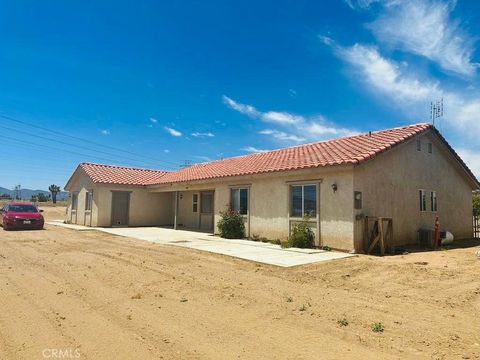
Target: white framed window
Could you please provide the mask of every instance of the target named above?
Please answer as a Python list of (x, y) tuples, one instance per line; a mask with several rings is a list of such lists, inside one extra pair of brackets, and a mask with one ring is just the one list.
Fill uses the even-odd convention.
[(242, 215), (247, 215), (248, 213), (249, 193), (249, 189), (247, 188), (231, 188), (231, 205), (232, 209)]
[(316, 217), (317, 211), (317, 186), (314, 184), (307, 184), (303, 185), (291, 185), (290, 188), (290, 217), (302, 217), (307, 216), (311, 218)]
[(437, 212), (437, 195), (436, 191), (431, 191), (430, 196), (431, 211), (433, 212)]
[(193, 213), (197, 213), (198, 211), (198, 194), (193, 194), (192, 201), (192, 211)]
[(85, 197), (85, 209), (86, 211), (90, 211), (92, 210), (93, 196), (93, 192), (89, 191), (87, 191)]
[(421, 190), (420, 188), (419, 193), (419, 203), (420, 207), (419, 207), (421, 212), (427, 211), (426, 210), (426, 194), (425, 190)]

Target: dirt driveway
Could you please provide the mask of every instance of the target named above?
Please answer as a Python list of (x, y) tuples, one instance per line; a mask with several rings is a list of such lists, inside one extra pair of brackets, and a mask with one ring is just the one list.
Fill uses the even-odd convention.
[[(285, 269), (194, 250), (164, 246), (93, 231), (80, 232), (51, 226), (44, 231), (6, 232), (0, 229), (0, 359), (33, 359), (52, 358), (53, 351), (69, 350), (70, 358), (91, 359), (346, 359), (480, 359), (480, 262), (474, 254), (478, 247), (381, 258), (363, 256)], [(64, 209), (52, 208), (45, 213), (53, 220)], [(374, 322), (382, 323), (385, 331), (376, 333), (370, 328)]]

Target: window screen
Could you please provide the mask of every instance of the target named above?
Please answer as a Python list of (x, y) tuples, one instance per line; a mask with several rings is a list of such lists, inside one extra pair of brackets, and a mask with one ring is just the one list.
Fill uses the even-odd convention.
[(362, 192), (356, 191), (354, 193), (354, 208), (357, 209), (362, 209)]
[(426, 195), (424, 190), (419, 190), (419, 199), (420, 211), (426, 211)]
[(302, 217), (307, 216), (311, 218), (316, 216), (317, 210), (317, 189), (316, 185), (291, 185), (291, 202), (290, 217)]
[(77, 209), (78, 199), (78, 195), (77, 193), (73, 193), (72, 195), (71, 204), (71, 208), (72, 210), (76, 210)]
[(436, 212), (437, 210), (437, 195), (435, 191), (433, 191), (430, 193), (431, 197), (430, 195), (431, 210), (432, 212)]
[(93, 193), (89, 191), (89, 192), (86, 193), (85, 200), (85, 210), (89, 211), (92, 210), (93, 194)]
[(232, 209), (245, 216), (248, 212), (248, 188), (232, 188), (231, 191), (231, 203)]

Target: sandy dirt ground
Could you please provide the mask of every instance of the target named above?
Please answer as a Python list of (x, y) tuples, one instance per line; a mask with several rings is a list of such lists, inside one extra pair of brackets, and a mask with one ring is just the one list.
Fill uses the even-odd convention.
[[(285, 269), (199, 251), (159, 245), (93, 231), (80, 232), (47, 225), (44, 231), (0, 231), (0, 359), (42, 359), (67, 354), (69, 358), (92, 359), (422, 359), (480, 359), (480, 260), (475, 257), (478, 246), (381, 258), (363, 256)], [(63, 217), (64, 207), (49, 207), (45, 213), (48, 219), (57, 219)], [(383, 324), (384, 332), (375, 333), (370, 328), (375, 321)]]

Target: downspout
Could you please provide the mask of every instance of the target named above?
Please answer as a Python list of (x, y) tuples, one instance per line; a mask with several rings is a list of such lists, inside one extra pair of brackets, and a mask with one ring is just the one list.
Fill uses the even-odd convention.
[(178, 191), (175, 191), (175, 195), (174, 210), (174, 230), (177, 230), (177, 222), (178, 204)]

